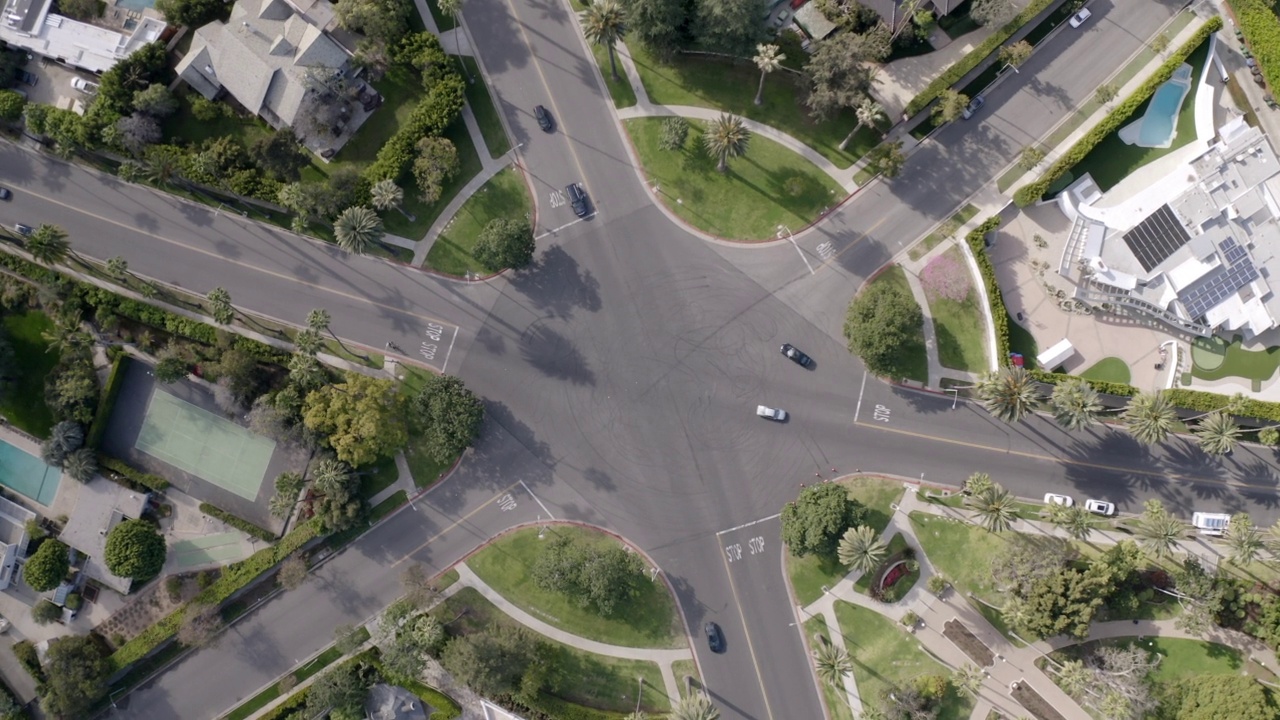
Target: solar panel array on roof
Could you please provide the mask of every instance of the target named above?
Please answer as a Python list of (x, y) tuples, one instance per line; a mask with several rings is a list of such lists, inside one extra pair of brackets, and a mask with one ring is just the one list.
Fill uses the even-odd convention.
[(1137, 258), (1145, 271), (1149, 272), (1189, 241), (1190, 236), (1168, 204), (1164, 204), (1123, 236), (1125, 243)]
[(1218, 245), (1225, 259), (1228, 264), (1233, 265), (1248, 256), (1245, 249), (1239, 245), (1233, 237), (1230, 237)]
[(1234, 265), (1221, 265), (1208, 273), (1178, 295), (1191, 318), (1198, 319), (1202, 317), (1211, 309), (1260, 276), (1251, 259), (1247, 257)]

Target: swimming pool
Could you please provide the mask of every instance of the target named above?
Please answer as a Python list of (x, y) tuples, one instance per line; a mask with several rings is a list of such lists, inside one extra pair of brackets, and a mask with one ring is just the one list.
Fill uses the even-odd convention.
[(155, 0), (116, 0), (117, 7), (138, 12), (155, 7)]
[(1176, 69), (1172, 76), (1155, 91), (1143, 116), (1120, 130), (1120, 137), (1128, 144), (1151, 148), (1165, 148), (1171, 145), (1176, 134), (1176, 124), (1183, 102), (1191, 87), (1191, 79), (1192, 67), (1185, 63)]
[(4, 441), (0, 441), (0, 483), (9, 488), (43, 505), (50, 506), (57, 492), (61, 475), (60, 471), (47, 465), (38, 458)]

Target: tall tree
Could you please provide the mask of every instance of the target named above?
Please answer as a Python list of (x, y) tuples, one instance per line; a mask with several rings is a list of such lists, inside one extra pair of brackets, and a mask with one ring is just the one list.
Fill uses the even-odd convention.
[(893, 283), (874, 283), (861, 291), (850, 303), (845, 320), (844, 331), (850, 352), (860, 357), (870, 372), (880, 376), (900, 378), (904, 370), (900, 360), (902, 348), (920, 347), (917, 340), (923, 322), (921, 309), (906, 290)]
[(83, 447), (71, 452), (67, 457), (63, 469), (64, 473), (78, 482), (85, 483), (92, 479), (98, 470), (97, 455), (91, 448)]
[(323, 494), (332, 494), (348, 486), (352, 477), (351, 470), (347, 464), (334, 458), (322, 458), (311, 465), (311, 473), (316, 491)]
[(844, 486), (824, 483), (802, 489), (796, 501), (784, 505), (781, 517), (782, 525), (782, 537), (792, 554), (799, 557), (811, 554), (830, 555), (834, 553), (845, 530), (855, 526), (865, 524), (867, 508), (856, 500), (852, 499)]
[(24, 246), (36, 262), (49, 266), (64, 263), (70, 253), (70, 245), (66, 231), (59, 226), (48, 224), (41, 224), (25, 239)]
[(738, 56), (746, 55), (765, 35), (765, 26), (760, 19), (765, 9), (764, 0), (702, 0), (692, 4), (694, 9), (694, 35), (699, 45), (713, 51)]
[(727, 171), (729, 158), (743, 156), (746, 152), (751, 134), (740, 117), (721, 113), (718, 118), (710, 122), (702, 137), (702, 141), (708, 155), (717, 160), (717, 170), (722, 173)]
[(1002, 47), (998, 54), (999, 61), (1015, 69), (1024, 63), (1032, 54), (1034, 49), (1030, 43), (1025, 40), (1022, 40), (1015, 43)]
[(1055, 385), (1050, 401), (1055, 419), (1062, 427), (1073, 431), (1083, 429), (1096, 422), (1103, 408), (1097, 391), (1083, 378), (1072, 377)]
[(460, 162), (456, 147), (448, 138), (429, 136), (419, 140), (416, 145), (417, 154), (412, 165), (412, 173), (419, 190), (422, 201), (429, 204), (437, 202), (442, 194), (444, 184), (460, 170)]
[(779, 46), (772, 44), (759, 44), (756, 49), (757, 53), (752, 57), (757, 67), (761, 71), (761, 75), (757, 93), (754, 100), (755, 105), (761, 105), (764, 82), (767, 75), (779, 69), (786, 56), (780, 52)]
[(1123, 415), (1126, 424), (1132, 436), (1141, 443), (1148, 445), (1162, 443), (1172, 431), (1177, 420), (1177, 416), (1174, 407), (1166, 394), (1162, 392), (1150, 394), (1140, 392), (1131, 399)]
[(907, 157), (903, 151), (903, 141), (886, 141), (877, 145), (864, 156), (869, 169), (888, 178), (893, 178), (898, 176), (905, 164)]
[(845, 648), (837, 646), (824, 636), (819, 635), (814, 638), (813, 656), (818, 677), (825, 684), (837, 690), (838, 695), (845, 696), (843, 691), (845, 679), (852, 673), (853, 666), (848, 653)]
[(46, 678), (40, 689), (41, 704), (46, 714), (64, 718), (89, 717), (91, 707), (107, 692), (107, 680), (112, 671), (112, 666), (104, 656), (98, 642), (91, 635), (69, 635), (51, 640), (46, 651), (43, 667)]
[(1209, 455), (1218, 456), (1229, 454), (1235, 448), (1239, 441), (1241, 429), (1227, 413), (1219, 411), (1211, 413), (1198, 422), (1192, 429), (1199, 443), (1200, 448)]
[(690, 4), (679, 0), (631, 0), (626, 5), (626, 25), (631, 41), (637, 42), (660, 60), (667, 61), (689, 40), (687, 29), (689, 20)]
[(864, 36), (847, 33), (841, 33), (817, 42), (814, 51), (804, 68), (811, 81), (811, 88), (805, 102), (811, 113), (817, 119), (826, 119), (839, 110), (846, 108), (855, 108), (869, 96), (873, 73), (868, 61), (873, 60), (873, 51)]
[(360, 717), (362, 704), (367, 696), (369, 687), (360, 670), (360, 664), (352, 662), (344, 662), (320, 675), (312, 684), (306, 700), (305, 718), (316, 718), (328, 716), (338, 718)]
[(38, 592), (52, 591), (62, 583), (69, 571), (69, 547), (58, 540), (48, 539), (26, 560), (22, 570), (22, 577), (30, 588)]
[(600, 0), (589, 6), (583, 17), (583, 30), (587, 40), (593, 44), (603, 46), (607, 49), (610, 62), (611, 76), (616, 82), (620, 79), (616, 67), (615, 46), (625, 33), (625, 15), (622, 6), (615, 0)]
[(1062, 528), (1074, 539), (1080, 541), (1086, 541), (1093, 531), (1095, 524), (1095, 516), (1084, 507), (1076, 505), (1070, 507), (1054, 504), (1049, 506), (1050, 520), (1056, 525)]
[(143, 520), (125, 520), (114, 527), (107, 537), (103, 559), (108, 569), (115, 575), (136, 580), (147, 580), (157, 575), (163, 567), (167, 551), (164, 537), (160, 535), (152, 525)]
[(1020, 421), (1034, 409), (1038, 399), (1037, 381), (1024, 367), (1010, 366), (1003, 366), (998, 371), (985, 373), (977, 384), (977, 393), (985, 409), (994, 416), (1007, 423), (1015, 423)]
[(985, 678), (984, 672), (978, 667), (971, 663), (967, 663), (952, 674), (952, 682), (955, 687), (974, 696), (978, 695)]
[(863, 524), (846, 530), (837, 547), (837, 556), (840, 562), (853, 570), (868, 573), (875, 569), (884, 558), (888, 546), (878, 537), (874, 528)]
[(1239, 566), (1246, 566), (1255, 561), (1263, 548), (1262, 536), (1247, 513), (1237, 513), (1231, 517), (1226, 534), (1226, 539), (1232, 561)]
[(109, 274), (116, 278), (125, 278), (129, 273), (127, 260), (119, 255), (108, 259), (106, 265), (106, 269)]
[(460, 377), (445, 375), (430, 375), (411, 402), (409, 411), (412, 424), (419, 435), (419, 447), (431, 458), (437, 462), (448, 462), (459, 455), (474, 442), (479, 433), (484, 416), (484, 406), (480, 399), (464, 385)]
[(364, 206), (353, 206), (343, 210), (334, 225), (335, 236), (338, 244), (343, 250), (356, 254), (364, 254), (380, 241), (384, 233), (382, 221), (372, 209)]
[(1165, 509), (1162, 502), (1157, 499), (1149, 499), (1144, 504), (1144, 510), (1137, 520), (1136, 529), (1140, 546), (1157, 557), (1169, 557), (1185, 530), (1184, 524)]
[(886, 115), (883, 106), (868, 97), (859, 102), (855, 109), (856, 123), (854, 129), (840, 142), (839, 149), (843, 151), (859, 130), (864, 127), (874, 128), (877, 122)]
[(518, 269), (531, 264), (536, 250), (536, 242), (533, 235), (532, 227), (527, 219), (522, 217), (514, 218), (499, 217), (489, 221), (482, 230), (472, 251), (472, 255), (483, 267), (492, 272), (496, 272), (506, 268)]
[(229, 293), (225, 288), (216, 287), (208, 293), (206, 297), (210, 304), (210, 310), (216, 322), (222, 325), (228, 325), (234, 320), (235, 312)]
[(169, 24), (178, 27), (187, 27), (194, 30), (219, 17), (225, 10), (225, 4), (219, 0), (156, 0), (155, 9), (161, 13)]
[(932, 118), (936, 124), (942, 124), (954, 121), (960, 117), (970, 101), (969, 97), (953, 89), (948, 88), (942, 91), (935, 103), (931, 111)]
[(402, 404), (396, 385), (389, 380), (348, 372), (342, 384), (328, 385), (307, 395), (303, 410), (303, 422), (306, 427), (324, 436), (327, 444), (336, 452), (338, 459), (358, 467), (392, 454), (406, 445), (407, 439)]
[(965, 504), (976, 513), (979, 524), (990, 532), (998, 532), (1009, 530), (1017, 517), (1017, 500), (1007, 489), (994, 482), (989, 488), (984, 489), (982, 493), (966, 496)]
[(981, 25), (1001, 26), (1013, 18), (1018, 11), (1011, 0), (973, 0), (970, 11), (970, 17)]
[(304, 147), (292, 128), (287, 126), (277, 130), (269, 136), (261, 138), (253, 144), (252, 153), (256, 165), (268, 175), (281, 182), (290, 182), (298, 180), (302, 170), (310, 165), (311, 159), (309, 151)]
[(375, 208), (383, 211), (394, 208), (399, 210), (404, 196), (403, 190), (397, 185), (393, 179), (388, 178), (377, 182), (370, 188), (371, 201)]

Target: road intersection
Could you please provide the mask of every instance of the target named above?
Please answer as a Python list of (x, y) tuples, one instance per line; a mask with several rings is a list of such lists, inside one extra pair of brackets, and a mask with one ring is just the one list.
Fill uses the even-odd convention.
[[(483, 436), (453, 476), (325, 564), (302, 590), (278, 595), (236, 625), (219, 646), (197, 650), (127, 698), (129, 718), (214, 717), (331, 640), (329, 628), (367, 618), (397, 596), (399, 568), (411, 559), (439, 571), (511, 525), (555, 518), (596, 524), (623, 535), (646, 551), (673, 586), (690, 629), (714, 619), (726, 629), (728, 652), (717, 656), (694, 644), (704, 679), (726, 718), (820, 718), (822, 711), (782, 569), (777, 513), (803, 483), (862, 468), (950, 484), (979, 469), (1029, 497), (1053, 489), (1108, 498), (1129, 511), (1153, 496), (1188, 514), (1192, 506), (1249, 510), (1260, 523), (1277, 514), (1275, 459), (1246, 447), (1227, 460), (1211, 460), (1181, 441), (1151, 451), (1118, 432), (1066, 433), (1040, 418), (1009, 428), (967, 404), (869, 381), (839, 337), (845, 304), (865, 277), (937, 223), (1083, 99), (1178, 8), (1172, 1), (1094, 2), (1095, 23), (1082, 34), (1061, 36), (988, 97), (983, 118), (946, 127), (914, 154), (900, 178), (870, 185), (795, 242), (817, 271), (811, 272), (788, 243), (748, 248), (701, 241), (655, 206), (611, 111), (591, 57), (565, 4), (547, 1), (470, 0), (465, 14), (536, 195), (538, 232), (546, 232), (534, 267), (482, 283), (463, 283), (368, 259), (11, 146), (0, 146), (0, 179), (18, 195), (0, 210), (0, 224), (54, 222), (66, 228), (77, 251), (98, 258), (122, 255), (137, 272), (202, 293), (225, 286), (238, 306), (299, 323), (313, 306), (326, 308), (339, 335), (378, 349), (388, 341), (413, 352), (436, 345), (422, 361), (460, 376), (486, 398), (488, 418)], [(551, 194), (583, 181), (599, 213), (573, 225), (569, 207), (552, 207)], [(815, 357), (815, 369), (800, 369), (776, 351), (789, 341)], [(531, 116), (536, 103), (552, 108), (561, 129), (545, 136)], [(753, 416), (755, 404), (784, 407), (793, 415), (787, 424), (768, 423)]]

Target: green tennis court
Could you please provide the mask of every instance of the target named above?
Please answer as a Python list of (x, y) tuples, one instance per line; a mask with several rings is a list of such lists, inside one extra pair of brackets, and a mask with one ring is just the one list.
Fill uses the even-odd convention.
[(255, 501), (275, 447), (274, 442), (157, 388), (152, 395), (135, 448), (250, 501)]

